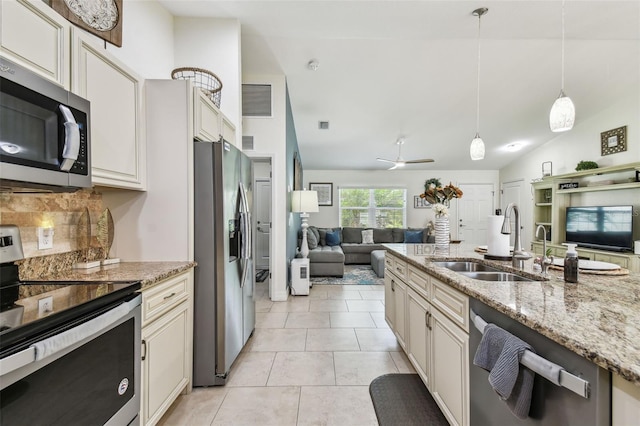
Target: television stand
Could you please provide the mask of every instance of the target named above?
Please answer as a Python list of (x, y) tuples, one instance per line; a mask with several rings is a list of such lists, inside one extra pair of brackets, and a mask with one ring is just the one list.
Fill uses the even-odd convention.
[[(577, 250), (579, 258), (616, 264), (631, 271), (640, 272), (640, 256), (631, 252), (625, 251), (616, 251), (599, 249), (588, 247), (577, 246)], [(551, 254), (555, 257), (560, 258), (564, 258), (567, 246), (563, 245), (547, 243), (547, 248), (551, 250)], [(532, 241), (532, 250), (535, 255), (542, 255), (543, 244), (541, 240)]]

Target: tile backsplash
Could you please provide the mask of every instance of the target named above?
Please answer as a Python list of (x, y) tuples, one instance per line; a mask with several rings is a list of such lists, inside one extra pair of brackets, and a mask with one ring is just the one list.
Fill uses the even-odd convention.
[[(101, 254), (101, 250), (97, 249), (98, 245), (96, 235), (97, 221), (103, 210), (102, 194), (91, 190), (80, 190), (73, 193), (16, 193), (6, 192), (0, 193), (0, 224), (6, 225), (10, 224), (18, 226), (21, 236), (25, 258), (31, 258), (61, 254), (71, 255), (77, 257), (71, 253), (79, 250), (77, 230), (78, 219), (87, 208), (91, 222), (91, 234), (90, 245), (95, 248), (88, 251), (88, 256), (92, 258)], [(39, 250), (37, 246), (37, 227), (52, 227), (54, 231), (52, 249)]]

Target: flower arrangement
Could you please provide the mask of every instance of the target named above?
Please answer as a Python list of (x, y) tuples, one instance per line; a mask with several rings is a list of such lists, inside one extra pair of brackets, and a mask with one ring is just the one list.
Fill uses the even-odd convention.
[(439, 218), (448, 217), (449, 210), (447, 206), (441, 203), (437, 203), (434, 205), (434, 209), (436, 217)]
[[(446, 207), (451, 199), (456, 198), (461, 198), (463, 194), (461, 190), (450, 183), (444, 187), (435, 185), (433, 178), (425, 182), (425, 192), (419, 195), (420, 197), (426, 199), (431, 204), (442, 204)], [(436, 183), (440, 182), (435, 178)]]

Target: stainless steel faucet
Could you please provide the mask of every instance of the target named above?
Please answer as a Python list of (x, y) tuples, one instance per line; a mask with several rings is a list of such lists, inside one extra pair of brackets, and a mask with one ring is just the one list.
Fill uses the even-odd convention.
[(536, 229), (536, 239), (539, 235), (539, 230), (542, 229), (543, 231), (543, 252), (541, 260), (542, 275), (545, 276), (547, 275), (547, 270), (548, 266), (552, 264), (553, 260), (553, 256), (547, 258), (546, 251), (547, 253), (546, 244), (546, 228), (542, 225), (538, 225)]
[(519, 209), (515, 203), (511, 203), (506, 207), (505, 215), (501, 232), (503, 234), (511, 234), (511, 228), (510, 219), (511, 211), (514, 211), (515, 215), (515, 225), (514, 250), (512, 258), (512, 267), (519, 269), (524, 269), (524, 261), (531, 258), (531, 255), (523, 250), (521, 246), (521, 231), (519, 213)]

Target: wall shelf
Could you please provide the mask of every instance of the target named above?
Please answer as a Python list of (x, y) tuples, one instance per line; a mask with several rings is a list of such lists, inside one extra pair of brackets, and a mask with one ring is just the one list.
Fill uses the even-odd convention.
[(624, 183), (604, 185), (590, 186), (559, 190), (555, 191), (559, 194), (579, 193), (586, 192), (606, 191), (613, 190), (620, 190), (627, 189), (640, 188), (640, 182), (631, 182), (629, 183)]

